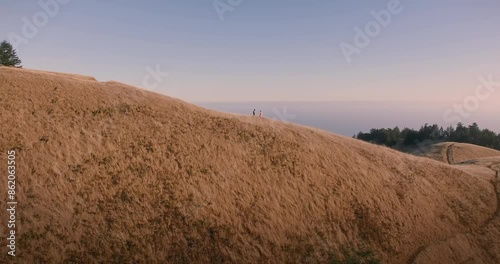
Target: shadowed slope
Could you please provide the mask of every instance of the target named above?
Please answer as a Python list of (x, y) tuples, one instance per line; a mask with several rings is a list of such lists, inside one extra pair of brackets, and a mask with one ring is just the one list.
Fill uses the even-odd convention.
[[(3, 153), (12, 148), (17, 150), (19, 218), (19, 262), (45, 261), (108, 262), (180, 263), (229, 261), (234, 263), (287, 262), (298, 263), (335, 260), (353, 252), (373, 253), (385, 263), (403, 263), (416, 258), (419, 249), (437, 241), (470, 230), (478, 230), (496, 211), (496, 196), (489, 182), (436, 161), (415, 157), (352, 139), (309, 128), (261, 118), (225, 114), (207, 110), (164, 96), (113, 82), (101, 83), (34, 71), (0, 68), (0, 148)], [(471, 247), (467, 249), (484, 261), (499, 260)], [(6, 210), (0, 210), (1, 222), (7, 219)], [(3, 154), (1, 164), (7, 164)], [(5, 198), (5, 188), (0, 193)]]

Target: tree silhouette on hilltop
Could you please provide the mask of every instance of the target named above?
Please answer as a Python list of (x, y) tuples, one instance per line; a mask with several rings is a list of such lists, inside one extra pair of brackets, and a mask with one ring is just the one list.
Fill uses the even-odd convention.
[(10, 43), (6, 41), (2, 41), (0, 44), (0, 66), (14, 67), (21, 68), (22, 68), (21, 61), (17, 55), (16, 51)]

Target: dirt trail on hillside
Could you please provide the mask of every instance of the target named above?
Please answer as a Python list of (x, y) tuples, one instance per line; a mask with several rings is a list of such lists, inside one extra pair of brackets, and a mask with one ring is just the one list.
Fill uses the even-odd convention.
[(500, 182), (500, 163), (495, 163), (487, 167), (489, 168), (495, 172), (495, 178), (491, 180), (491, 182), (494, 188), (496, 194), (497, 202), (497, 207), (495, 212), (492, 216), (492, 217), (487, 220), (485, 224), (486, 225), (490, 224), (493, 220), (499, 217), (500, 217), (500, 186), (499, 188)]
[(452, 143), (447, 146), (446, 153), (446, 159), (449, 165), (450, 163), (450, 165), (454, 164), (453, 157), (453, 146), (456, 144)]

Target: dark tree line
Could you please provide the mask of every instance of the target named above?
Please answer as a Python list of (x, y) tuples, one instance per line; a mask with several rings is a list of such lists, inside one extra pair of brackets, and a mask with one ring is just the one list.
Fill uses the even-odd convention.
[(369, 133), (359, 132), (355, 138), (377, 144), (393, 147), (398, 144), (409, 145), (416, 145), (427, 140), (431, 140), (435, 142), (449, 141), (463, 143), (469, 143), (495, 149), (500, 150), (500, 135), (488, 129), (481, 129), (476, 122), (468, 126), (458, 123), (456, 127), (451, 126), (445, 129), (435, 124), (431, 125), (426, 124), (417, 130), (406, 128), (401, 130), (397, 127), (393, 128), (371, 129)]

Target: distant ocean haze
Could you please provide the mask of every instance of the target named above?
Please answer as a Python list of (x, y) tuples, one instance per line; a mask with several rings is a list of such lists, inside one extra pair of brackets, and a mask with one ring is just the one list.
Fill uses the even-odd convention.
[[(360, 131), (367, 132), (372, 128), (393, 128), (397, 126), (401, 129), (405, 127), (416, 129), (425, 124), (437, 124), (445, 128), (451, 125), (455, 126), (456, 122), (450, 123), (445, 120), (444, 113), (453, 106), (453, 102), (420, 102), (382, 101), (341, 101), (337, 102), (225, 102), (195, 103), (202, 107), (224, 112), (246, 115), (251, 115), (254, 108), (257, 115), (262, 110), (265, 117), (318, 128), (346, 136), (352, 136)], [(460, 121), (467, 126), (476, 121), (482, 129), (487, 128), (500, 134), (500, 122), (498, 118), (498, 111), (490, 105), (485, 105), (464, 118)]]

